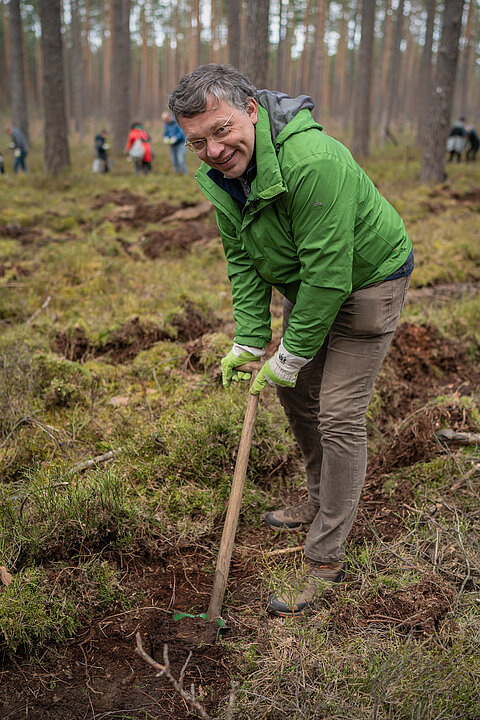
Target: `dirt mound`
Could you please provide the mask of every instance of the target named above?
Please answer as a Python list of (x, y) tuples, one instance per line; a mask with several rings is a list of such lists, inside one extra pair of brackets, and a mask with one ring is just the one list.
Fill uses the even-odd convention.
[(23, 244), (28, 244), (33, 242), (42, 236), (42, 232), (38, 230), (34, 230), (30, 228), (27, 228), (16, 222), (0, 226), (0, 237), (5, 237), (13, 239), (17, 239)]
[(92, 205), (92, 209), (98, 209), (108, 204), (113, 204), (122, 206), (127, 205), (135, 205), (142, 204), (146, 201), (143, 196), (133, 193), (127, 189), (117, 189), (98, 195)]
[(102, 345), (95, 348), (95, 355), (107, 355), (114, 363), (121, 363), (132, 359), (138, 355), (141, 351), (153, 346), (157, 341), (170, 339), (169, 335), (166, 331), (150, 322), (142, 321), (137, 316), (124, 324), (111, 334), (108, 340)]
[(61, 330), (56, 334), (53, 345), (55, 351), (71, 361), (84, 361), (91, 351), (91, 347), (89, 339), (83, 327), (79, 326), (65, 330)]
[(212, 312), (204, 311), (197, 305), (187, 300), (182, 310), (170, 319), (168, 324), (171, 329), (166, 329), (151, 322), (135, 317), (131, 319), (112, 332), (108, 339), (103, 344), (95, 344), (90, 341), (84, 329), (79, 326), (58, 332), (53, 343), (55, 351), (72, 361), (83, 361), (88, 357), (99, 357), (106, 356), (111, 362), (122, 363), (133, 359), (142, 351), (148, 349), (161, 340), (170, 340), (186, 343), (190, 342), (211, 331), (218, 327), (219, 322)]
[(416, 634), (430, 634), (435, 632), (439, 622), (451, 608), (455, 600), (455, 592), (448, 584), (437, 577), (433, 577), (406, 588), (392, 590), (380, 589), (378, 593), (374, 599), (352, 605), (340, 602), (338, 606), (332, 609), (331, 618), (336, 626), (346, 629), (353, 627), (364, 627), (374, 624), (383, 625), (393, 625), (397, 628)]
[(429, 199), (424, 204), (427, 210), (434, 214), (442, 213), (448, 208), (460, 203), (469, 208), (475, 211), (480, 209), (480, 188), (473, 188), (465, 192), (460, 192), (453, 190), (448, 184), (441, 187), (432, 188), (429, 193)]
[(181, 226), (174, 228), (147, 232), (140, 237), (139, 241), (146, 257), (153, 260), (162, 256), (165, 251), (173, 249), (180, 251), (182, 253), (190, 249), (193, 244), (203, 240), (206, 240), (218, 236), (218, 231), (214, 227), (198, 222), (184, 222)]
[(431, 398), (446, 392), (458, 391), (464, 395), (470, 394), (473, 388), (480, 383), (480, 371), (474, 370), (468, 361), (467, 350), (442, 337), (434, 326), (402, 323), (398, 327), (387, 355), (384, 366), (377, 381), (377, 386), (383, 401), (384, 411), (377, 421), (382, 429), (392, 422), (406, 417), (416, 408), (424, 404)]
[(118, 207), (109, 213), (104, 217), (117, 227), (126, 222), (134, 225), (149, 222), (159, 222), (178, 211), (180, 207), (164, 202), (150, 205), (144, 197), (133, 193), (126, 189), (116, 190), (98, 196), (92, 206), (94, 209), (98, 209), (108, 204), (114, 204)]

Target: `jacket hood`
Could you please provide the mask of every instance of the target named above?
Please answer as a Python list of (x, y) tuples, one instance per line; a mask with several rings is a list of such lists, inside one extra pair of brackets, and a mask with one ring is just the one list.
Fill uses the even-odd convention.
[(286, 125), (303, 109), (308, 109), (311, 111), (315, 106), (312, 98), (307, 95), (300, 95), (295, 98), (291, 98), (285, 93), (264, 89), (258, 91), (257, 100), (262, 107), (267, 110), (269, 116), (272, 139), (274, 141)]

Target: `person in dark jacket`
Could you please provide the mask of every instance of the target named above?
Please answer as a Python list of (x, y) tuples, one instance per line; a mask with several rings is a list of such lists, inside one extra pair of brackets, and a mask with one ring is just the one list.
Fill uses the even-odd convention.
[(109, 170), (109, 163), (108, 154), (109, 146), (107, 142), (107, 132), (104, 128), (95, 137), (95, 148), (96, 158), (100, 161), (103, 173), (107, 173)]
[(170, 155), (174, 171), (178, 174), (187, 174), (186, 159), (185, 136), (183, 131), (175, 121), (171, 113), (165, 112), (161, 116), (164, 123), (164, 142), (170, 146)]
[(304, 567), (289, 589), (271, 596), (266, 610), (283, 617), (303, 611), (315, 602), (319, 582), (338, 582), (345, 577), (345, 542), (353, 523), (365, 475), (367, 461), (365, 416), (376, 376), (392, 339), (405, 299), (413, 266), (413, 250), (402, 220), (341, 143), (326, 135), (312, 116), (313, 100), (305, 94), (293, 99), (283, 93), (257, 89), (232, 66), (208, 64), (184, 76), (170, 96), (169, 106), (186, 135), (186, 144), (203, 162), (195, 176), (202, 190), (215, 207), (217, 222), (227, 259), (236, 331), (231, 351), (221, 360), (223, 385), (228, 386), (242, 375), (243, 364), (262, 357), (272, 336), (270, 309), (272, 286), (283, 295), (283, 334), (277, 350), (261, 367), (249, 391), (257, 395), (267, 386), (274, 386), (304, 458), (308, 499), (302, 503), (267, 513), (265, 521), (271, 529), (309, 527), (304, 548)]
[(13, 167), (14, 172), (18, 173), (19, 169), (27, 172), (25, 160), (28, 154), (28, 144), (25, 136), (21, 129), (16, 127), (7, 126), (5, 129), (6, 133), (10, 135), (11, 139), (10, 147), (13, 149), (14, 156)]
[(479, 149), (480, 145), (480, 140), (479, 136), (474, 127), (470, 125), (466, 129), (467, 133), (466, 137), (467, 141), (466, 157), (466, 161), (476, 161), (476, 155)]
[(447, 152), (449, 153), (449, 157), (448, 161), (451, 162), (456, 158), (457, 162), (461, 162), (461, 156), (466, 144), (466, 137), (467, 133), (465, 125), (465, 118), (459, 118), (459, 120), (454, 123), (450, 130), (449, 136), (447, 140)]

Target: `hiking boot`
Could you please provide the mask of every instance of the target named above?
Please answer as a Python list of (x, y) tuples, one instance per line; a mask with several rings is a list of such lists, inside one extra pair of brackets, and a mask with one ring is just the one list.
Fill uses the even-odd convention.
[(291, 579), (288, 586), (277, 595), (272, 596), (269, 600), (266, 608), (269, 613), (282, 617), (292, 616), (305, 611), (313, 606), (325, 583), (339, 583), (345, 576), (345, 563), (341, 562), (322, 563), (306, 559), (303, 567), (299, 573)]
[(278, 529), (282, 528), (293, 529), (297, 529), (305, 525), (311, 524), (319, 510), (319, 506), (309, 501), (286, 508), (270, 512), (265, 515), (264, 519), (267, 525), (272, 529)]

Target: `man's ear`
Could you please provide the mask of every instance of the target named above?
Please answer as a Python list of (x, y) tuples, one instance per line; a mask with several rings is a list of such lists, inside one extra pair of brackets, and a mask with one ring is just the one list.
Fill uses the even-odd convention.
[(258, 106), (257, 101), (253, 98), (249, 98), (246, 105), (246, 113), (250, 118), (253, 124), (257, 124), (258, 114)]

